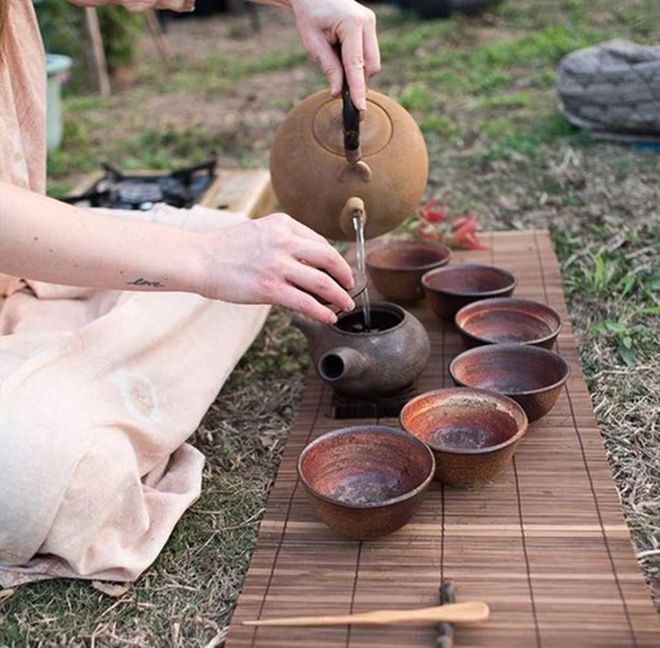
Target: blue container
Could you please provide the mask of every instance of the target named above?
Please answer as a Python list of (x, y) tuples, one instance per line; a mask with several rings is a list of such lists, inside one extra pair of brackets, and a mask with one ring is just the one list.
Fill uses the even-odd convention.
[(72, 62), (71, 58), (63, 55), (46, 54), (47, 76), (47, 149), (49, 152), (57, 149), (60, 145), (62, 141), (63, 131), (61, 89), (62, 81), (71, 68)]

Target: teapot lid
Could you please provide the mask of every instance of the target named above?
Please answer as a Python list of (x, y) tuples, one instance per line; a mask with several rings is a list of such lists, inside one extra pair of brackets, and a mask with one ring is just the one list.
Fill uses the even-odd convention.
[[(342, 108), (341, 100), (329, 97), (326, 101), (319, 105), (312, 119), (312, 130), (314, 138), (319, 145), (333, 154), (344, 157), (345, 153)], [(382, 150), (391, 140), (393, 132), (393, 126), (391, 118), (384, 108), (368, 96), (367, 103), (369, 108), (361, 115), (360, 128), (360, 143), (362, 156), (367, 156), (375, 154)]]

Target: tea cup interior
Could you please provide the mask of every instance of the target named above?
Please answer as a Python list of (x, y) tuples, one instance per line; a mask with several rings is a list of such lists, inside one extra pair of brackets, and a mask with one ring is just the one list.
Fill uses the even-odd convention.
[(367, 255), (367, 264), (373, 269), (396, 270), (417, 270), (425, 268), (431, 268), (437, 265), (448, 261), (450, 254), (449, 250), (443, 245), (435, 245), (413, 242), (400, 241), (387, 244), (369, 251)]
[(507, 445), (523, 434), (527, 426), (525, 414), (517, 404), (502, 396), (478, 390), (457, 388), (453, 389), (443, 389), (421, 395), (409, 402), (401, 412), (401, 421), (403, 428), (436, 450), (455, 453), (477, 453), (488, 451)]
[(428, 289), (439, 292), (456, 295), (486, 295), (490, 293), (499, 293), (514, 289), (517, 282), (515, 275), (507, 270), (492, 266), (473, 264), (459, 264), (440, 268), (427, 272), (423, 278), (423, 285)]
[(460, 384), (480, 389), (493, 390), (512, 395), (539, 392), (555, 386), (567, 378), (569, 371), (568, 365), (559, 355), (540, 348), (516, 344), (503, 344), (478, 347), (465, 352), (457, 356), (450, 365), (450, 374)]
[(502, 343), (510, 342), (527, 343), (543, 341), (557, 334), (561, 325), (561, 320), (556, 312), (544, 304), (530, 300), (507, 298), (495, 298), (472, 303), (457, 313), (455, 322), (458, 328), (479, 341)]
[(423, 444), (401, 431), (380, 426), (357, 426), (328, 433), (311, 444), (304, 450), (299, 462), (300, 475), (307, 487), (320, 497), (332, 502), (352, 507), (369, 507), (386, 505), (405, 498), (425, 485), (431, 479), (434, 469), (433, 457)]

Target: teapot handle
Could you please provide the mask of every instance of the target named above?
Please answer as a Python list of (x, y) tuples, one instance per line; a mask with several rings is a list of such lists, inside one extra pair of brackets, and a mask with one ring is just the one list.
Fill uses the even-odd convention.
[[(351, 163), (356, 163), (361, 159), (360, 134), (360, 113), (353, 103), (350, 95), (350, 91), (345, 71), (343, 71), (342, 100), (342, 113), (345, 155), (346, 159)], [(342, 53), (341, 42), (335, 46), (335, 51), (341, 63), (342, 61)]]

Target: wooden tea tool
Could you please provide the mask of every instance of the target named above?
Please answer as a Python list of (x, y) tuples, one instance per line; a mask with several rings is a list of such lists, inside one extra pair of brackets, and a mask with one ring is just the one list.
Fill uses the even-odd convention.
[(486, 602), (472, 601), (411, 610), (380, 610), (361, 613), (340, 615), (296, 617), (243, 621), (243, 625), (256, 626), (307, 626), (352, 625), (426, 624), (443, 622), (457, 624), (472, 623), (486, 621), (489, 617), (490, 611)]

